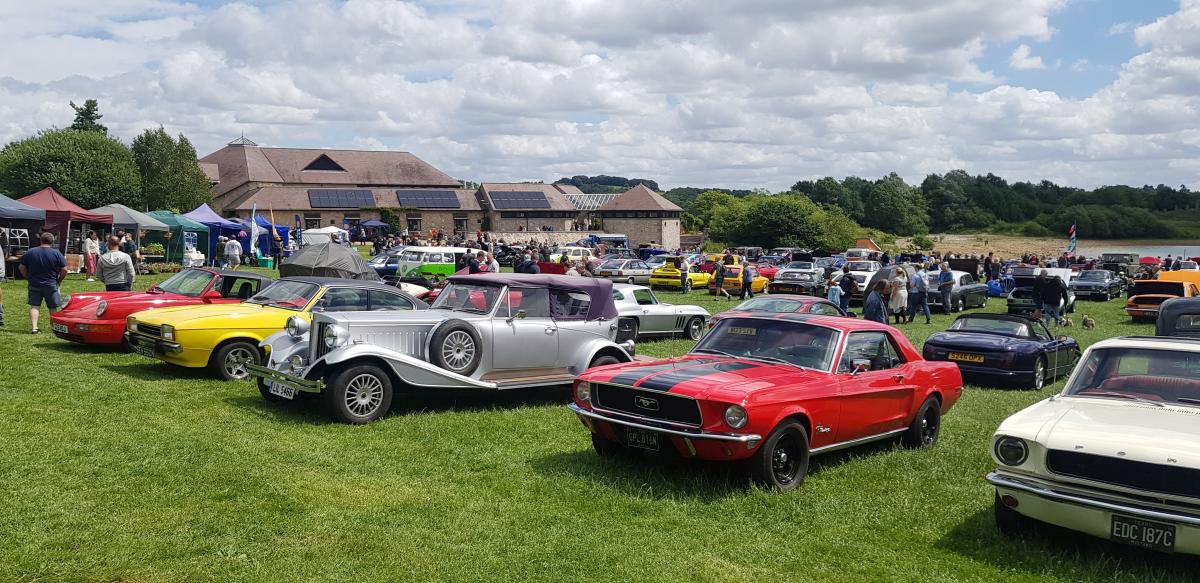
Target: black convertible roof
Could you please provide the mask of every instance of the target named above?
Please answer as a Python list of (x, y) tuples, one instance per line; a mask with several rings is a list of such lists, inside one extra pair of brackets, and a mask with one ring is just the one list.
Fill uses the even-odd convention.
[(447, 279), (452, 283), (522, 287), (543, 287), (551, 289), (580, 292), (588, 294), (590, 298), (590, 306), (587, 319), (592, 320), (600, 318), (615, 319), (618, 315), (613, 298), (613, 283), (609, 280), (600, 278), (547, 274), (487, 273), (453, 275)]
[(957, 317), (955, 321), (968, 318), (1008, 321), (1022, 323), (1027, 323), (1039, 321), (1031, 316), (991, 313), (970, 313), (964, 314)]

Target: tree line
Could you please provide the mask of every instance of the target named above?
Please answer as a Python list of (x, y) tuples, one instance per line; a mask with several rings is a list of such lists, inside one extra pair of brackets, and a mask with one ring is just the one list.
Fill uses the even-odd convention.
[(0, 152), (0, 191), (14, 198), (22, 197), (47, 187), (52, 187), (69, 200), (87, 209), (117, 203), (139, 210), (163, 210), (187, 211), (212, 200), (208, 179), (199, 166), (195, 149), (183, 133), (174, 138), (161, 127), (146, 129), (128, 145), (109, 135), (107, 127), (100, 123), (101, 117), (97, 100), (87, 99), (82, 106), (70, 103), (76, 114), (70, 127), (43, 129), (37, 135), (8, 143)]

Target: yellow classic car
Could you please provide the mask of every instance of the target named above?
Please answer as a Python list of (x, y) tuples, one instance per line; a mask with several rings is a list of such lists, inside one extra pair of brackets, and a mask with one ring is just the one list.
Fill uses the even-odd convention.
[[(764, 293), (769, 281), (766, 277), (759, 275), (755, 267), (747, 265), (728, 265), (724, 267), (724, 278), (722, 287), (731, 294), (741, 294), (742, 284), (742, 269), (749, 269), (751, 276), (751, 286), (750, 288), (753, 293)], [(708, 286), (710, 295), (717, 295), (716, 280), (714, 276), (710, 281)]]
[(711, 275), (703, 270), (697, 265), (689, 265), (683, 257), (675, 256), (666, 256), (664, 265), (653, 270), (649, 282), (651, 288), (665, 287), (670, 288), (681, 288), (681, 267), (688, 270), (687, 283), (682, 291), (687, 292), (694, 288), (703, 288), (708, 286)]
[(242, 304), (191, 306), (140, 311), (127, 318), (126, 337), (132, 349), (139, 354), (175, 365), (192, 368), (208, 367), (217, 377), (228, 380), (247, 379), (246, 363), (262, 364), (264, 355), (258, 344), (268, 336), (284, 329), (289, 318), (296, 315), (311, 321), (312, 312), (396, 310), (425, 309), (425, 303), (398, 289), (379, 282), (317, 277), (286, 277), (263, 289)]

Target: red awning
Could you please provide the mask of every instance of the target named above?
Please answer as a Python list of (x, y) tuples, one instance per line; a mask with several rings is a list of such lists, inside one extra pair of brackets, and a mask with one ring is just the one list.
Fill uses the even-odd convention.
[(52, 187), (48, 187), (18, 200), (20, 202), (47, 211), (47, 223), (68, 221), (95, 224), (112, 224), (114, 218), (110, 215), (93, 213), (71, 202), (56, 191)]

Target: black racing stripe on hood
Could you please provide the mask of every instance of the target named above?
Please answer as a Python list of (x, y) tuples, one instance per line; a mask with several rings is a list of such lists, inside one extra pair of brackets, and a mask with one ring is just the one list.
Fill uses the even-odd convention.
[(726, 361), (696, 366), (656, 375), (642, 382), (637, 388), (667, 392), (679, 384), (701, 377), (724, 372), (733, 372), (750, 368), (754, 368), (765, 365), (757, 363), (736, 362)]
[(635, 368), (628, 371), (616, 375), (607, 382), (614, 384), (629, 386), (633, 386), (638, 382), (652, 375), (666, 371), (670, 371), (690, 366), (705, 364), (716, 362), (716, 359), (693, 359), (688, 361), (678, 362), (672, 362)]

